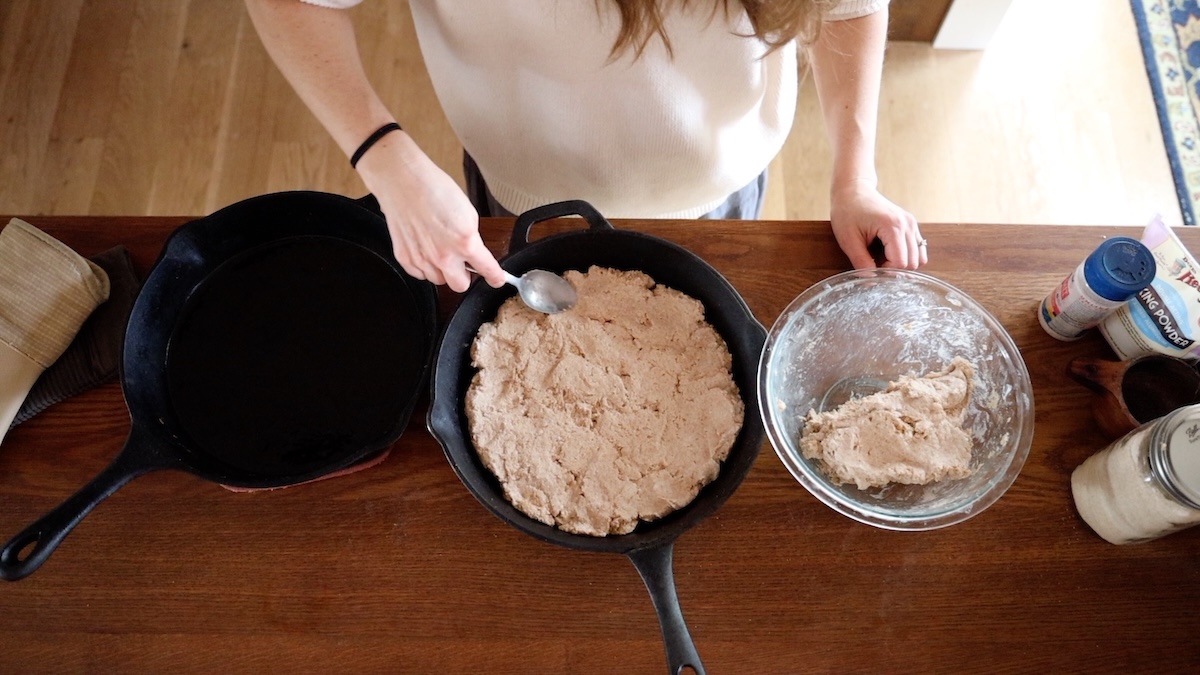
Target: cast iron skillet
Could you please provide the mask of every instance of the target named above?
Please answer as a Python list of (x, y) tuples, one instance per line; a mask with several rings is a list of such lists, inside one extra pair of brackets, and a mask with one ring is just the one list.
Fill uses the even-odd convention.
[[(662, 239), (632, 231), (617, 230), (587, 202), (571, 201), (543, 206), (521, 215), (515, 223), (508, 256), (503, 261), (504, 268), (517, 276), (535, 267), (556, 272), (587, 269), (593, 265), (644, 272), (658, 282), (702, 301), (708, 320), (726, 341), (733, 357), (733, 374), (745, 406), (744, 424), (719, 474), (689, 505), (659, 520), (642, 524), (630, 534), (599, 537), (574, 534), (540, 523), (520, 512), (507, 501), (496, 478), (483, 466), (471, 442), (465, 414), (464, 397), (475, 371), (470, 361), (470, 348), (481, 324), (494, 319), (499, 307), (513, 292), (507, 287), (498, 290), (477, 279), (447, 324), (434, 364), (428, 425), (462, 482), (484, 506), (505, 522), (537, 538), (569, 548), (620, 553), (630, 558), (648, 588), (661, 625), (671, 674), (689, 666), (699, 673), (705, 672), (680, 610), (673, 579), (672, 564), (673, 543), (681, 534), (718, 509), (736, 489), (754, 463), (765, 436), (758, 418), (756, 371), (766, 334), (738, 293), (725, 278), (692, 252)], [(557, 234), (529, 243), (530, 228), (537, 222), (570, 215), (582, 215), (589, 225), (588, 229)]]
[(404, 431), (424, 382), (436, 333), (436, 294), (432, 285), (409, 278), (394, 259), (386, 224), (369, 197), (359, 202), (338, 195), (310, 192), (268, 194), (240, 202), (178, 228), (169, 238), (136, 299), (125, 333), (120, 378), (132, 421), (129, 437), (118, 457), (85, 487), (11, 540), (0, 552), (0, 578), (17, 581), (35, 571), (85, 515), (129, 480), (155, 470), (176, 469), (229, 486), (252, 488), (277, 487), (303, 482), (350, 466), (389, 447)]

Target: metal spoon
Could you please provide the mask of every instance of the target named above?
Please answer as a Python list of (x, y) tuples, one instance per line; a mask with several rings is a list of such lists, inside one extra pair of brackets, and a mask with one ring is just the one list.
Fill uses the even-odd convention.
[[(515, 287), (524, 303), (533, 310), (549, 314), (559, 313), (573, 307), (577, 301), (577, 293), (573, 286), (561, 276), (538, 268), (525, 273), (519, 278), (505, 271), (505, 282)], [(479, 273), (467, 265), (467, 271), (477, 274)]]

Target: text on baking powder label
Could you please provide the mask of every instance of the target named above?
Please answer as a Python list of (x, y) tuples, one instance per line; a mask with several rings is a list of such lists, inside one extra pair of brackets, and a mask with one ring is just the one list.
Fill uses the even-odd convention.
[(1148, 286), (1137, 294), (1136, 300), (1146, 311), (1158, 331), (1167, 342), (1182, 350), (1187, 349), (1193, 345), (1195, 341), (1189, 338), (1180, 328), (1176, 319), (1156, 290), (1152, 286)]

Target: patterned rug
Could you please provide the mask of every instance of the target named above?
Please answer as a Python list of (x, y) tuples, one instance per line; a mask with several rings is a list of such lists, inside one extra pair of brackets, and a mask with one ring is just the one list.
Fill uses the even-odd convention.
[(1200, 123), (1196, 114), (1200, 107), (1200, 13), (1199, 0), (1131, 0), (1133, 11), (1177, 193), (1185, 225), (1197, 225), (1200, 208)]

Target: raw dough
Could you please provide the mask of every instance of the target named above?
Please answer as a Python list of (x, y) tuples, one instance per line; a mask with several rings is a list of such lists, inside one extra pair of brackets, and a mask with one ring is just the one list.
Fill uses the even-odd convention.
[(820, 461), (831, 480), (839, 484), (853, 483), (860, 489), (885, 486), (889, 483), (924, 484), (945, 479), (965, 478), (972, 473), (970, 466), (972, 440), (961, 424), (974, 387), (974, 367), (964, 359), (956, 357), (946, 370), (921, 377), (904, 376), (880, 392), (850, 401), (829, 412), (808, 412), (800, 444), (803, 457)]
[(743, 422), (744, 407), (731, 374), (731, 355), (719, 334), (704, 320), (702, 303), (682, 293), (657, 284), (644, 273), (593, 267), (585, 274), (571, 270), (564, 275), (578, 290), (579, 304), (564, 313), (548, 315), (529, 310), (515, 296), (502, 305), (495, 321), (482, 326), (472, 347), (473, 364), (478, 368), (466, 395), (466, 411), (473, 442), (485, 466), (498, 477), (510, 502), (530, 517), (575, 533), (598, 536), (631, 532), (640, 520), (656, 519), (689, 503), (716, 476)]

